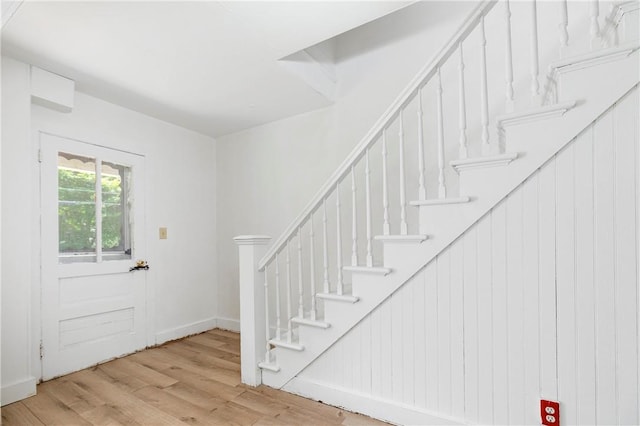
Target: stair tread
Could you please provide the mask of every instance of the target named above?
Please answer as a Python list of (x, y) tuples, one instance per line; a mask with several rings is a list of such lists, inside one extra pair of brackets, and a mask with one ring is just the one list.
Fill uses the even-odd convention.
[(280, 366), (274, 362), (269, 363), (265, 362), (259, 362), (258, 365), (259, 368), (271, 371), (276, 373), (280, 371)]
[(409, 205), (416, 206), (429, 206), (444, 205), (465, 203), (470, 202), (471, 198), (467, 196), (462, 196), (464, 197), (451, 198), (431, 199), (411, 201)]
[(551, 118), (561, 116), (569, 110), (576, 106), (577, 102), (574, 100), (572, 101), (568, 101), (537, 107), (498, 116), (496, 120), (498, 127), (503, 127), (515, 124), (523, 123), (547, 118)]
[(640, 48), (640, 42), (634, 40), (633, 42), (618, 46), (608, 48), (600, 49), (596, 51), (565, 58), (553, 62), (549, 65), (549, 69), (559, 69), (582, 63), (596, 62), (598, 59), (609, 56), (625, 56)]
[(358, 272), (370, 274), (381, 275), (385, 276), (392, 272), (391, 268), (382, 267), (374, 266), (368, 267), (370, 266), (346, 266), (342, 268), (345, 271), (354, 272)]
[(313, 327), (326, 329), (332, 326), (328, 323), (324, 321), (316, 319), (314, 320), (309, 318), (301, 317), (297, 316), (299, 317), (296, 317), (292, 318), (292, 322), (293, 322), (300, 325), (305, 325)]
[(518, 157), (518, 153), (507, 153), (493, 156), (485, 156), (451, 161), (450, 164), (459, 174), (462, 171), (472, 170), (482, 168), (499, 166), (503, 166), (507, 165)]
[(386, 242), (404, 242), (409, 243), (418, 242), (422, 242), (429, 238), (428, 236), (423, 234), (417, 234), (413, 235), (380, 235), (374, 236), (375, 240)]
[(331, 300), (343, 302), (354, 303), (358, 301), (360, 299), (356, 296), (350, 295), (345, 294), (339, 295), (336, 293), (318, 293), (316, 296), (321, 299), (326, 300)]
[(304, 350), (304, 346), (294, 341), (288, 342), (285, 335), (279, 339), (274, 338), (269, 340), (269, 343), (275, 346), (293, 350), (298, 351), (302, 351)]

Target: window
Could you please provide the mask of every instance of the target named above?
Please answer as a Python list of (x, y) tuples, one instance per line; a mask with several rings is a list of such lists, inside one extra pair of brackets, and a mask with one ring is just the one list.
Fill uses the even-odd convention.
[(85, 262), (100, 262), (104, 260), (131, 259), (129, 187), (131, 178), (131, 169), (126, 166), (62, 152), (58, 152), (58, 179), (59, 259), (60, 263)]

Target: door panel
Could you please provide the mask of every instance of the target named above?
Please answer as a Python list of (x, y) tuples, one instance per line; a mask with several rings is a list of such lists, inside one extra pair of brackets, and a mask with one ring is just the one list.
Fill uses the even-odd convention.
[(57, 136), (40, 133), (42, 160), (41, 171), (42, 249), (42, 341), (43, 345), (42, 374), (45, 380), (90, 366), (100, 362), (144, 348), (146, 344), (146, 274), (144, 270), (129, 272), (137, 260), (146, 260), (144, 228), (144, 157)]

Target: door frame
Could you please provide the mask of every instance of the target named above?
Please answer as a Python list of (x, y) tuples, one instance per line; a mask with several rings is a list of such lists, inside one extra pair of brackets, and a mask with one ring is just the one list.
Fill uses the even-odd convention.
[[(53, 137), (66, 139), (71, 141), (120, 152), (141, 157), (146, 162), (147, 156), (141, 153), (112, 147), (104, 144), (95, 143), (45, 130), (34, 129), (32, 138), (35, 162), (33, 177), (36, 190), (32, 194), (33, 215), (32, 222), (35, 232), (33, 233), (32, 246), (33, 265), (38, 265), (33, 269), (31, 289), (31, 328), (32, 335), (30, 352), (31, 356), (31, 370), (38, 383), (43, 382), (43, 350), (43, 346), (43, 302), (42, 298), (44, 282), (43, 275), (43, 264), (44, 248), (42, 235), (43, 229), (44, 194), (41, 181), (43, 172), (42, 143), (43, 137)], [(153, 281), (153, 274), (151, 270), (146, 272), (145, 295), (145, 348), (156, 344), (155, 306), (155, 286), (151, 285)], [(145, 260), (149, 260), (150, 251), (149, 225), (147, 221), (148, 189), (148, 180), (146, 164), (143, 170), (139, 177), (142, 181), (144, 186), (145, 198), (142, 214), (144, 219), (143, 238), (146, 249)], [(136, 260), (132, 258), (132, 264)]]

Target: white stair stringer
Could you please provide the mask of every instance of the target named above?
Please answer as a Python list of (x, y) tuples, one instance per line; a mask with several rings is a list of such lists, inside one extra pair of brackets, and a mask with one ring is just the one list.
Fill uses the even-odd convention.
[[(299, 352), (278, 348), (273, 348), (280, 371), (262, 370), (262, 383), (277, 388), (281, 388), (337, 341), (375, 308), (424, 267), (437, 255), (580, 133), (639, 82), (638, 50), (634, 49), (629, 55), (619, 57), (614, 61), (603, 62), (593, 61), (594, 66), (578, 67), (571, 72), (571, 89), (570, 108), (564, 108), (561, 114), (548, 114), (548, 107), (530, 111), (532, 117), (537, 113), (546, 114), (545, 118), (527, 120), (520, 114), (516, 120), (502, 122), (507, 153), (517, 154), (517, 158), (480, 167), (460, 169), (460, 193), (467, 202), (438, 204), (426, 203), (414, 203), (419, 209), (419, 233), (430, 237), (425, 241), (399, 244), (389, 239), (383, 240), (384, 266), (393, 270), (387, 275), (373, 275), (352, 271), (353, 285), (352, 289), (353, 303), (347, 303), (324, 298), (325, 310), (324, 321), (332, 325), (326, 329), (300, 327), (299, 340), (305, 349)], [(568, 73), (560, 73), (559, 79), (567, 78)], [(569, 99), (560, 91), (560, 99)], [(562, 89), (568, 85), (559, 84)]]

